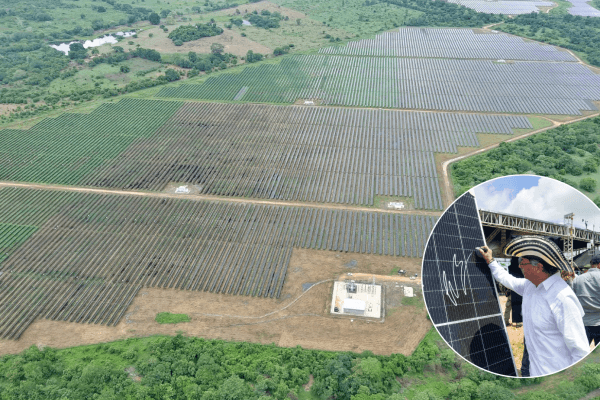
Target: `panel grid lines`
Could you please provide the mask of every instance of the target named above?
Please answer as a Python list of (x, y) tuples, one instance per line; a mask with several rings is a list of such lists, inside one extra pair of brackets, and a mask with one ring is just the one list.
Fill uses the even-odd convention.
[(508, 376), (516, 376), (516, 371), (495, 288), (495, 283), (489, 269), (483, 260), (474, 255), (475, 248), (485, 244), (474, 196), (467, 192), (451, 205), (438, 221), (431, 235), (425, 251), (422, 274), (424, 298), (432, 321), (442, 336), (455, 351), (467, 360), (486, 370)]

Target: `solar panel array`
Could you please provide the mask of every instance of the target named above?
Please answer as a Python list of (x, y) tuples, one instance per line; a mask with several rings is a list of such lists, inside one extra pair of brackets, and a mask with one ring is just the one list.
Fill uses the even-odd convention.
[(502, 14), (511, 15), (526, 14), (534, 12), (536, 13), (540, 11), (539, 7), (553, 7), (554, 3), (547, 1), (532, 1), (510, 0), (493, 1), (483, 0), (448, 0), (448, 2), (458, 4), (474, 10), (478, 12), (493, 14)]
[(531, 128), (530, 120), (521, 116), (512, 116), (411, 112), (384, 110), (321, 108), (286, 106), (197, 103), (186, 103), (152, 136), (138, 141), (90, 175), (81, 184), (92, 186), (162, 190), (171, 182), (182, 182), (195, 185), (204, 194), (316, 202), (373, 205), (377, 196), (413, 197), (416, 209), (443, 209), (433, 152), (457, 152), (457, 146), (479, 146), (476, 133), (511, 134), (513, 128)]
[[(569, 53), (553, 46), (532, 42), (527, 42), (522, 38), (501, 33), (476, 33), (471, 29), (463, 29), (401, 28), (396, 32), (388, 32), (377, 35), (374, 39), (367, 39), (350, 42), (343, 46), (326, 47), (319, 50), (320, 54), (403, 57), (430, 57), (435, 58), (513, 60), (538, 61), (578, 61)], [(522, 3), (516, 1), (512, 3)]]
[(485, 245), (482, 229), (474, 197), (468, 192), (452, 204), (438, 221), (428, 241), (423, 260), (422, 276), (424, 297), (430, 317), (440, 334), (455, 351), (467, 360), (478, 366), (491, 372), (509, 376), (516, 376), (516, 370), (497, 295), (494, 281), (489, 268), (483, 259), (474, 255), (475, 248)]
[(574, 6), (568, 9), (568, 13), (579, 16), (600, 17), (600, 10), (591, 6), (589, 0), (567, 0)]
[(229, 294), (280, 297), (293, 247), (396, 256), (421, 257), (427, 236), (435, 223), (435, 217), (332, 209), (258, 205), (243, 203), (196, 201), (181, 199), (82, 193), (18, 188), (2, 188), (0, 192), (0, 241), (2, 254), (0, 272), (0, 338), (18, 338), (31, 322), (38, 317), (76, 322), (117, 324), (141, 287), (175, 288)]
[(280, 63), (245, 69), (240, 73), (226, 74), (208, 78), (204, 83), (197, 85), (184, 84), (178, 87), (165, 87), (158, 93), (157, 97), (217, 100), (232, 100), (237, 97), (242, 102), (281, 102), (292, 103), (299, 99), (320, 99), (323, 104), (351, 106), (456, 111), (580, 115), (582, 110), (593, 111), (598, 110), (592, 101), (600, 101), (600, 76), (582, 64), (567, 62), (526, 62), (502, 63), (489, 60), (378, 57), (368, 56), (304, 55), (286, 58)]

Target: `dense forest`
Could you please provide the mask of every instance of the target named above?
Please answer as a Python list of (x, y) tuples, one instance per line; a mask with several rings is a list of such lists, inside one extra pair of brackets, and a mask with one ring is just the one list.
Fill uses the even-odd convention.
[[(402, 355), (378, 356), (368, 352), (360, 353), (333, 352), (214, 340), (179, 335), (172, 337), (160, 336), (59, 350), (33, 346), (20, 354), (0, 357), (0, 400), (29, 399), (61, 400), (96, 399), (158, 399), (206, 400), (295, 399), (299, 398), (353, 400), (400, 400), (409, 395), (414, 400), (468, 400), (507, 400), (517, 398), (513, 390), (534, 384), (528, 394), (517, 397), (529, 400), (574, 400), (600, 386), (600, 364), (586, 364), (575, 367), (579, 371), (574, 381), (564, 381), (551, 392), (534, 389), (544, 378), (522, 379), (504, 378), (485, 372), (458, 360), (433, 329), (410, 357)], [(407, 384), (417, 375), (424, 379), (426, 373), (446, 377), (448, 381), (421, 387)], [(312, 379), (313, 384), (308, 394), (303, 387)]]
[[(461, 194), (475, 185), (496, 177), (515, 174), (532, 173), (542, 176), (551, 177), (588, 192), (593, 192), (597, 188), (596, 181), (591, 175), (597, 173), (600, 162), (600, 116), (572, 124), (565, 125), (510, 143), (500, 143), (499, 147), (486, 152), (452, 164), (451, 172), (456, 194)], [(600, 207), (600, 196), (593, 199)], [(579, 180), (578, 184), (575, 179)]]

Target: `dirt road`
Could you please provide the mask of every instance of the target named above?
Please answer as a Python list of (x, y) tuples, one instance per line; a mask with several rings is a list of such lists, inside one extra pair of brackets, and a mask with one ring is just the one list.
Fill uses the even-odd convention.
[(370, 281), (374, 279), (378, 282), (397, 282), (417, 284), (421, 283), (421, 278), (411, 279), (408, 277), (401, 276), (387, 275), (380, 275), (361, 273), (348, 273), (340, 276), (338, 280), (342, 281), (347, 279), (358, 280), (368, 280)]
[(511, 138), (468, 153), (446, 161), (442, 163), (443, 188), (445, 200), (445, 206), (448, 207), (454, 200), (454, 191), (449, 177), (448, 168), (452, 163), (475, 155), (483, 153), (497, 147), (502, 143), (508, 143), (519, 140), (556, 127), (577, 122), (598, 116), (600, 113), (595, 113), (590, 115), (564, 122), (555, 121), (545, 117), (541, 117), (553, 123), (553, 125), (520, 135), (511, 137)]

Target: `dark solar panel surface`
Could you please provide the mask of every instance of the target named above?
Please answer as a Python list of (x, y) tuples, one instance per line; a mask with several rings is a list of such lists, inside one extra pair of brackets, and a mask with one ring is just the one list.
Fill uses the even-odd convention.
[(478, 366), (491, 372), (509, 376), (517, 376), (492, 276), (488, 266), (482, 258), (475, 257), (474, 249), (485, 244), (475, 200), (471, 193), (466, 193), (455, 202), (442, 216), (433, 230), (425, 251), (422, 274), (424, 296), (431, 319), (442, 336), (452, 348), (467, 360)]

